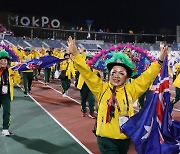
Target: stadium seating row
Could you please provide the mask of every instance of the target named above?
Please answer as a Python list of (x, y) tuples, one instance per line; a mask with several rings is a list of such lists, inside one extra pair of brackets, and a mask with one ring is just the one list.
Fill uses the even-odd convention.
[[(34, 46), (36, 48), (40, 48), (42, 45), (46, 47), (54, 48), (58, 48), (65, 49), (67, 45), (67, 42), (64, 40), (58, 40), (44, 39), (34, 38), (34, 39), (22, 37), (15, 37), (10, 35), (6, 35), (4, 38), (4, 40), (7, 44), (10, 43), (11, 43), (16, 46), (19, 45), (24, 48), (28, 46)], [(100, 44), (94, 43), (77, 43), (77, 46), (86, 50), (91, 51), (97, 51), (100, 49), (98, 48), (104, 49), (108, 49), (110, 45), (114, 45), (111, 43), (106, 43)], [(156, 51), (160, 50), (159, 45), (153, 44), (145, 44), (139, 43), (134, 45), (140, 46), (140, 47), (149, 51)], [(178, 51), (180, 50), (176, 44), (172, 44), (171, 46), (171, 50), (174, 51)]]

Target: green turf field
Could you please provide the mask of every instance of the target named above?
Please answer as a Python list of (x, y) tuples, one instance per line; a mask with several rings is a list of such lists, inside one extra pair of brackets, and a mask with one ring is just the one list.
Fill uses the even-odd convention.
[[(29, 97), (24, 97), (23, 93), (21, 89), (15, 86), (14, 102), (13, 100), (11, 107), (11, 125), (9, 130), (15, 134), (9, 137), (0, 136), (0, 154), (41, 154), (39, 153), (48, 154), (87, 154), (88, 152), (81, 146), (57, 123), (40, 107)], [(2, 107), (0, 110), (1, 119), (0, 117), (0, 127), (2, 131)]]

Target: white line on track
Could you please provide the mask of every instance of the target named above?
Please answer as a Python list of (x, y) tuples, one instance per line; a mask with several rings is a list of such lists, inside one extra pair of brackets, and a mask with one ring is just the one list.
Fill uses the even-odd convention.
[[(94, 154), (85, 146), (72, 134), (58, 121), (42, 106), (41, 105), (41, 104), (36, 101), (32, 96), (28, 94), (29, 97), (40, 107), (55, 121), (59, 126), (60, 124), (60, 128), (61, 126), (63, 130), (64, 129), (76, 142), (84, 148), (84, 150), (85, 150), (90, 154)], [(52, 87), (48, 85), (46, 85), (57, 92), (63, 94)], [(77, 102), (77, 101), (73, 99), (68, 96), (67, 95), (68, 98), (76, 102)], [(40, 83), (44, 83), (42, 82), (38, 80)], [(18, 86), (22, 89), (19, 84)]]
[[(81, 103), (74, 99), (69, 96), (66, 95), (65, 97), (66, 97), (79, 104), (81, 104)], [(61, 94), (62, 94), (62, 93), (49, 85), (47, 85), (48, 87)], [(45, 83), (39, 80), (37, 81), (43, 84)]]
[(180, 112), (180, 110), (175, 108), (172, 109), (179, 112)]
[[(66, 97), (79, 104), (81, 104), (81, 103), (74, 99), (69, 96), (66, 95)], [(62, 94), (62, 93), (49, 85), (47, 85), (48, 87), (61, 94)], [(180, 112), (180, 110), (176, 108), (173, 108), (173, 110)], [(37, 81), (43, 84), (45, 83), (39, 80)], [(139, 110), (134, 108), (135, 111), (139, 112)], [(75, 86), (73, 84), (70, 85)], [(172, 96), (171, 98), (173, 98)]]
[[(29, 95), (31, 99), (35, 101), (39, 107), (40, 106), (50, 117), (64, 129), (71, 137), (85, 149), (89, 154), (94, 154), (86, 147), (72, 134), (58, 121), (43, 107), (30, 95)], [(74, 99), (69, 96), (65, 96), (78, 104), (82, 104), (81, 103)], [(48, 87), (52, 89), (58, 93), (62, 94), (62, 93), (49, 85), (47, 85)], [(172, 109), (175, 111), (176, 111), (180, 112), (180, 110), (175, 108)], [(38, 82), (42, 83), (43, 85), (44, 83), (42, 81), (38, 80)], [(137, 109), (133, 109), (138, 112), (140, 110)]]

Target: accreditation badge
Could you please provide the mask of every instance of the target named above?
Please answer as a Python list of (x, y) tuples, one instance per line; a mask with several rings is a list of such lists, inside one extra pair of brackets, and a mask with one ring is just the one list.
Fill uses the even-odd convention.
[(125, 116), (119, 116), (119, 125), (120, 127), (129, 120), (129, 117)]
[(8, 85), (3, 85), (2, 88), (2, 94), (7, 94), (8, 92)]

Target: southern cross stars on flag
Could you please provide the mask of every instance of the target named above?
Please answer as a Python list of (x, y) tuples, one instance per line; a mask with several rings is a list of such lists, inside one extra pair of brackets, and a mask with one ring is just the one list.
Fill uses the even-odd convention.
[(176, 154), (180, 153), (180, 122), (172, 119), (171, 115), (172, 109), (172, 105), (170, 101), (169, 84), (168, 66), (167, 57), (164, 60), (162, 69), (160, 73), (155, 80), (153, 84), (152, 89), (146, 100), (145, 105), (137, 114), (132, 117), (122, 126), (122, 130), (131, 138), (135, 145), (136, 151), (140, 154)]

